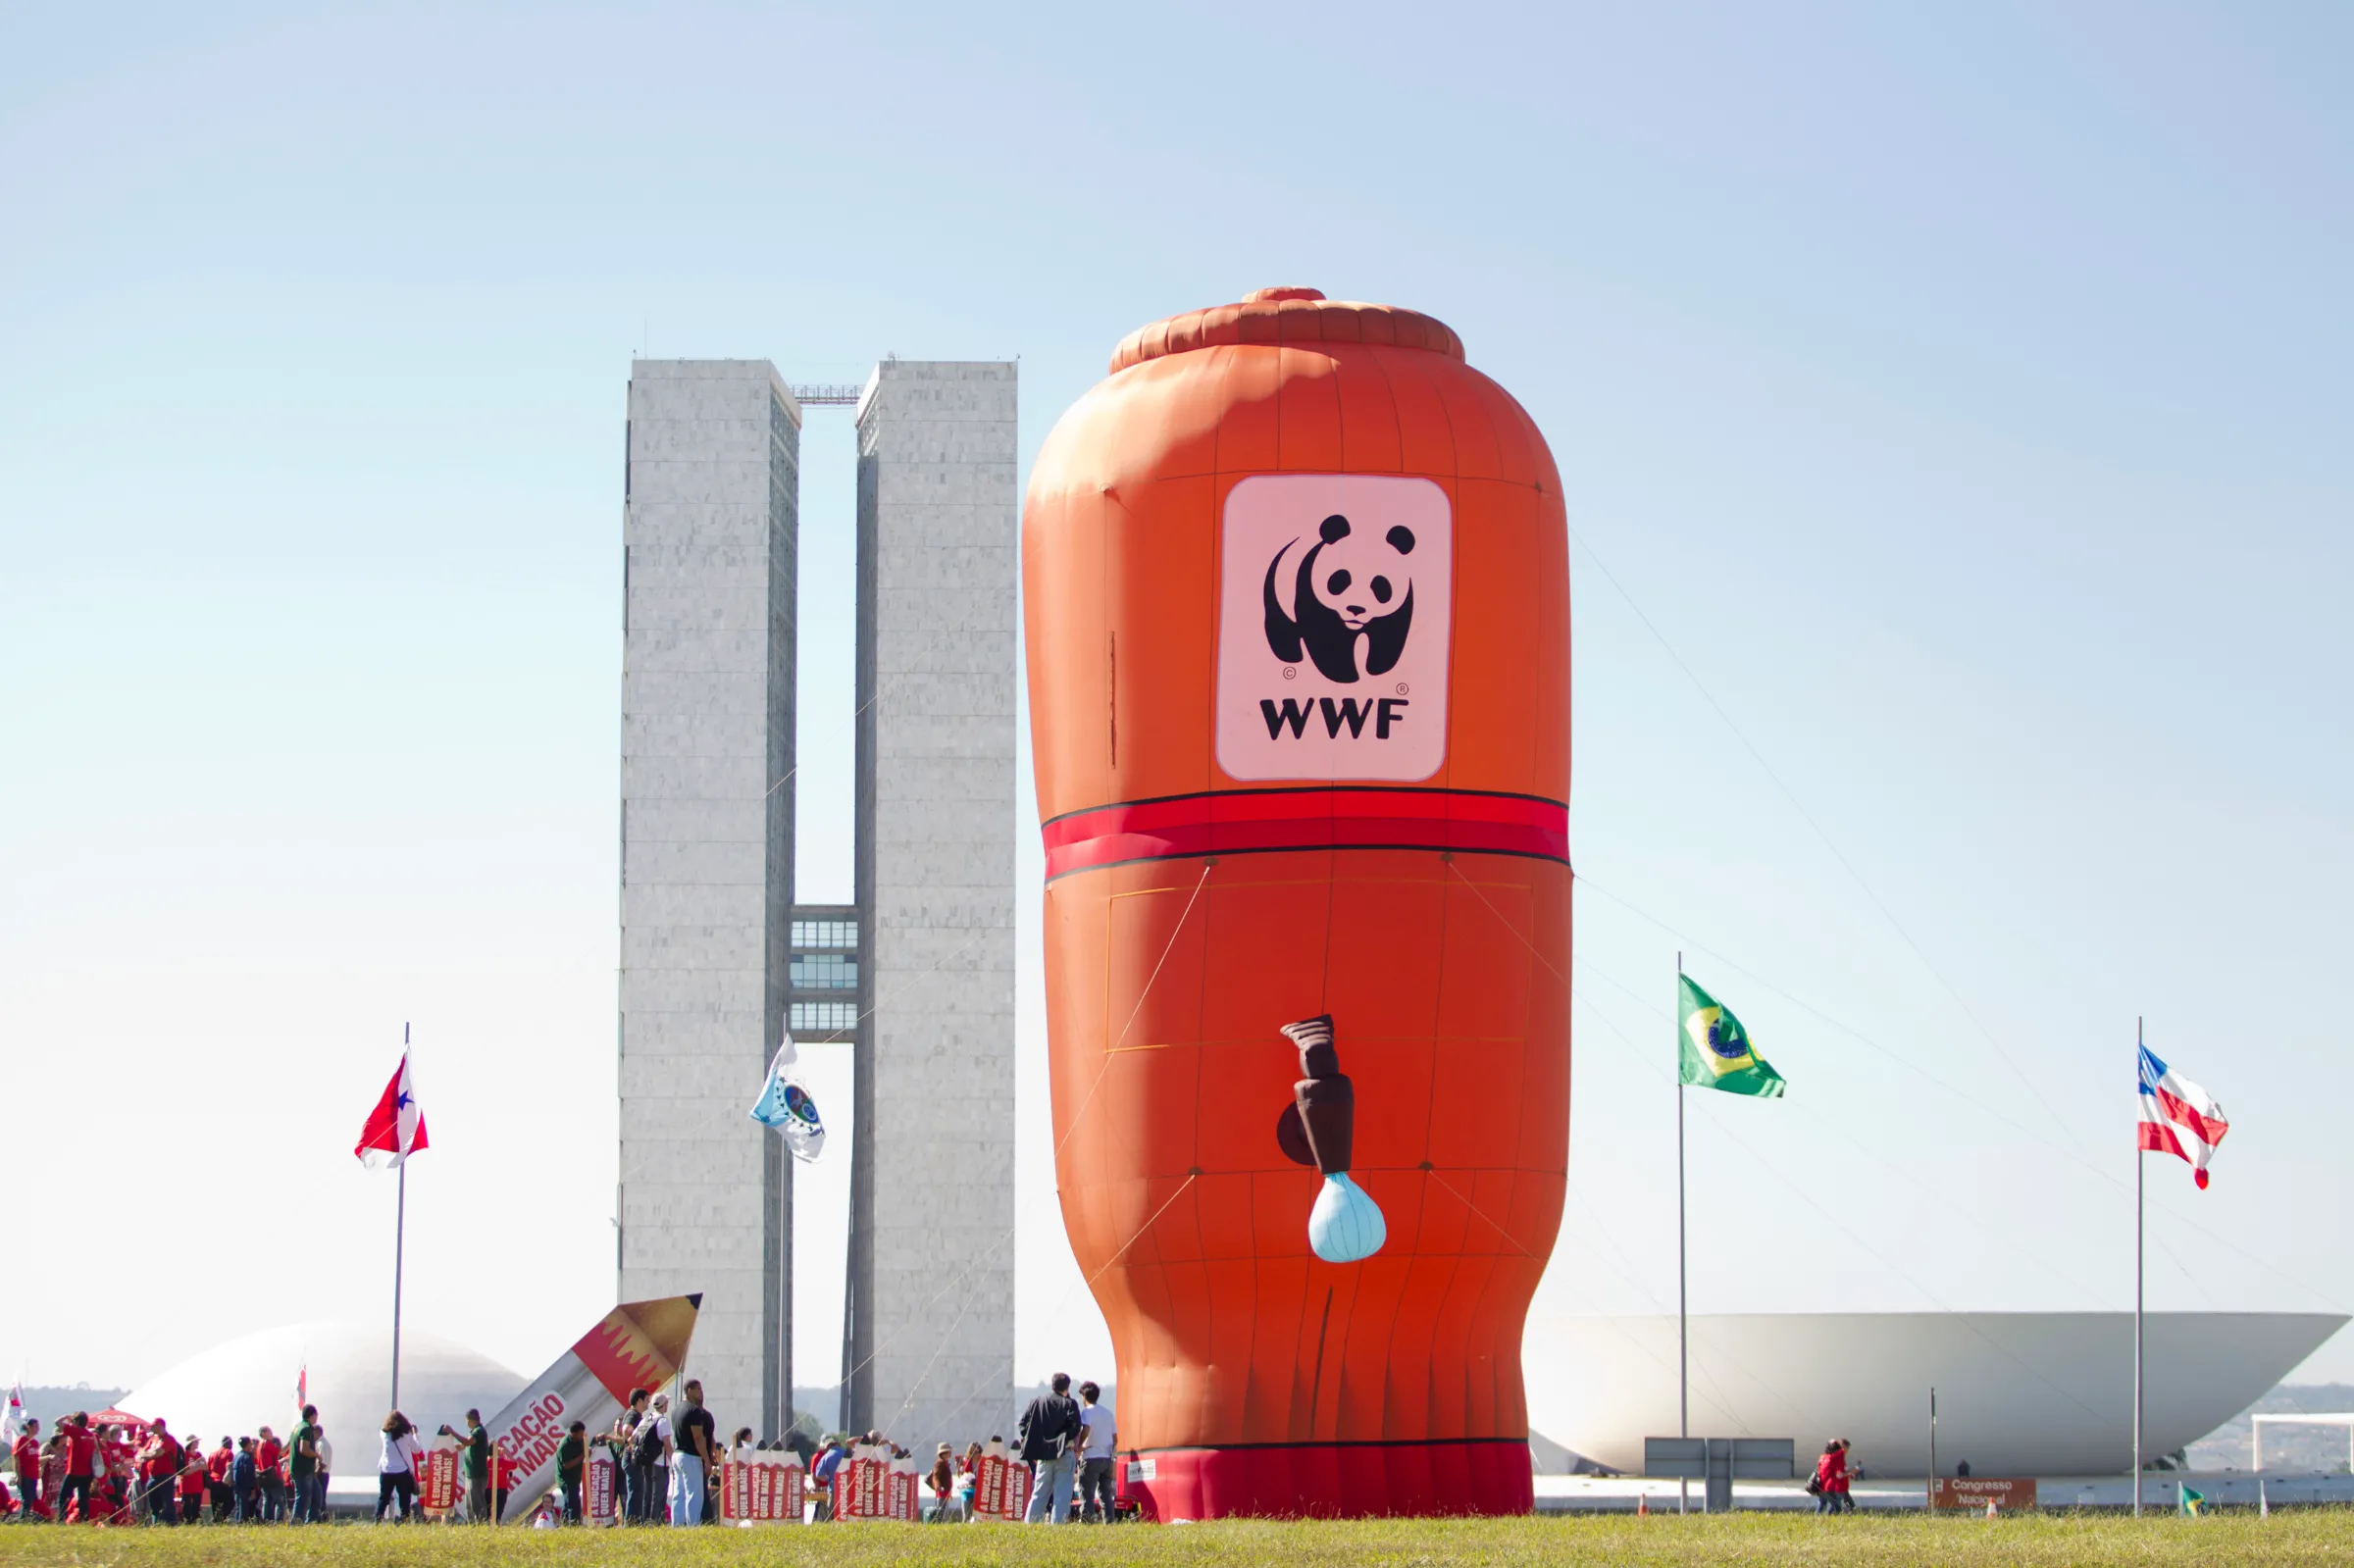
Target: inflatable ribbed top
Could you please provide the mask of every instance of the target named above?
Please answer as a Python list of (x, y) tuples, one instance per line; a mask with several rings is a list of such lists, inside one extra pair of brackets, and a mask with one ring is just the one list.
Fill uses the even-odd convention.
[(1331, 341), (1372, 343), (1436, 351), (1461, 362), (1466, 357), (1460, 338), (1443, 323), (1420, 313), (1391, 306), (1328, 299), (1318, 290), (1302, 287), (1275, 287), (1254, 290), (1242, 302), (1191, 311), (1139, 329), (1121, 341), (1108, 363), (1111, 374), (1159, 357), (1216, 345), (1301, 343)]

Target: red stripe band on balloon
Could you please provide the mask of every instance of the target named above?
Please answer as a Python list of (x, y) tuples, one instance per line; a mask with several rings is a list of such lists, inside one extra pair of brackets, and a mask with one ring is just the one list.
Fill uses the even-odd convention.
[(1043, 825), (1048, 880), (1080, 871), (1127, 863), (1206, 855), (1327, 849), (1416, 849), (1507, 854), (1568, 863), (1567, 807), (1563, 802), (1523, 795), (1449, 789), (1335, 786), (1209, 792), (1123, 803), (1065, 814)]

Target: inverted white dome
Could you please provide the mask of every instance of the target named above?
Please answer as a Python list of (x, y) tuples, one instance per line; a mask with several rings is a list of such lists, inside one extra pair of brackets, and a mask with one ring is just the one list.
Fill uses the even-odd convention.
[[(265, 1423), (282, 1439), (297, 1422), (296, 1376), (307, 1364), (309, 1396), (333, 1450), (336, 1477), (365, 1475), (372, 1490), (380, 1429), (390, 1407), (390, 1335), (388, 1326), (326, 1322), (276, 1327), (244, 1336), (193, 1356), (145, 1383), (119, 1401), (122, 1409), (145, 1419), (163, 1418), (177, 1435), (214, 1444), (222, 1436), (251, 1436)], [(401, 1337), (400, 1408), (428, 1437), (445, 1422), (463, 1430), (463, 1414), (471, 1405), (488, 1417), (523, 1388), (526, 1379), (507, 1367), (446, 1339), (409, 1329)]]
[[(1874, 1475), (1919, 1477), (1927, 1468), (1929, 1389), (1938, 1390), (1938, 1456), (1942, 1469), (1966, 1458), (1980, 1476), (2124, 1475), (2131, 1465), (2132, 1320), (2130, 1313), (1947, 1312), (1692, 1316), (1690, 1322), (1690, 1431), (1696, 1436), (1793, 1439), (1802, 1470), (1829, 1438), (1848, 1437)], [(1646, 1438), (1677, 1431), (1677, 1319), (1561, 1317), (1530, 1329), (1530, 1344), (1545, 1351), (1528, 1376), (1531, 1419), (1547, 1435), (1604, 1465), (1640, 1474)], [(2144, 1453), (2154, 1457), (2185, 1446), (2248, 1407), (2349, 1321), (2341, 1314), (2164, 1312), (2146, 1317)]]

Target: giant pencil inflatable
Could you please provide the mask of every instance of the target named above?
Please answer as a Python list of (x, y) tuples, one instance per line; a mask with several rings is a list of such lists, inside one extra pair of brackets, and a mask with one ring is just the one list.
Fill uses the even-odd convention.
[(1568, 597), (1563, 502), (1549, 448), (1516, 401), (1472, 368), (1449, 328), (1411, 312), (1276, 288), (1139, 329), (1046, 441), (1026, 495), (1023, 544), (1032, 732), (1046, 852), (1045, 938), (1057, 1183), (1068, 1236), (1114, 1337), (1128, 1484), (1156, 1517), (1525, 1512), (1533, 1492), (1519, 1354), (1525, 1312), (1555, 1239), (1563, 1197), (1569, 1094)]
[(556, 1453), (573, 1420), (584, 1421), (591, 1438), (607, 1431), (637, 1388), (658, 1392), (684, 1364), (702, 1296), (693, 1294), (621, 1304), (612, 1310), (486, 1424), (498, 1449), (513, 1467), (514, 1483), (500, 1517), (505, 1520), (521, 1519), (556, 1481)]

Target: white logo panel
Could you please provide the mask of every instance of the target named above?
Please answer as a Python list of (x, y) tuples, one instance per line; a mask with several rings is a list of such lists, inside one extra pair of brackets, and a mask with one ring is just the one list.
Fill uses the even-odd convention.
[(1336, 474), (1254, 476), (1229, 492), (1223, 519), (1217, 691), (1217, 755), (1222, 770), (1237, 780), (1328, 780), (1416, 782), (1430, 778), (1444, 764), (1452, 602), (1452, 509), (1444, 489), (1425, 479)]

